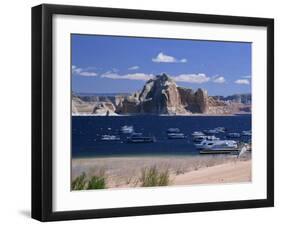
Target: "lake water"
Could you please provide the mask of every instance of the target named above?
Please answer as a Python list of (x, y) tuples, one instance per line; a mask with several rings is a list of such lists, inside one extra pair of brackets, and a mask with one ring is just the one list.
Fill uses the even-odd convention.
[[(106, 156), (110, 157), (115, 156), (155, 155), (196, 155), (200, 153), (194, 147), (191, 137), (192, 132), (197, 131), (202, 131), (206, 129), (212, 129), (216, 127), (226, 127), (227, 133), (221, 133), (215, 136), (224, 139), (228, 133), (235, 132), (241, 132), (244, 130), (251, 130), (251, 115), (239, 115), (235, 116), (122, 116), (118, 117), (114, 116), (72, 116), (72, 157), (85, 157)], [(135, 132), (139, 132), (148, 135), (155, 136), (157, 141), (154, 143), (142, 143), (138, 144), (126, 142), (127, 134), (120, 134), (120, 128), (125, 125), (130, 125), (134, 126)], [(168, 139), (166, 131), (169, 128), (178, 128), (188, 137), (185, 139), (180, 139), (174, 140)], [(101, 135), (121, 135), (121, 141), (100, 141)]]

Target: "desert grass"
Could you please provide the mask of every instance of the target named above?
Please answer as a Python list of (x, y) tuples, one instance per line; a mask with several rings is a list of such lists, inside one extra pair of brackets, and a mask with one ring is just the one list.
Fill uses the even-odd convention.
[(86, 179), (86, 175), (84, 171), (80, 176), (77, 177), (72, 181), (71, 186), (72, 190), (82, 190), (86, 189), (87, 182)]
[(101, 189), (105, 189), (106, 187), (106, 177), (102, 171), (98, 172), (100, 173), (91, 176), (87, 176), (85, 172), (78, 176), (72, 181), (71, 185), (71, 189), (74, 190), (82, 190)]
[(163, 186), (167, 186), (169, 184), (170, 180), (169, 170), (167, 169), (166, 169), (163, 171), (159, 170), (156, 165), (149, 168), (143, 168), (141, 171), (141, 175), (139, 179), (140, 183), (140, 186), (145, 187)]

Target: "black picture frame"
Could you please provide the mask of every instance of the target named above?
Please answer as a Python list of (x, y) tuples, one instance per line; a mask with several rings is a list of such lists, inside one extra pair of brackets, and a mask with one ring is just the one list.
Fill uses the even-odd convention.
[[(240, 209), (246, 208), (269, 207), (274, 206), (274, 19), (260, 18), (197, 14), (155, 11), (134, 10), (128, 9), (106, 8), (75, 6), (57, 5), (43, 4), (32, 8), (32, 218), (42, 221), (71, 220), (76, 219), (118, 217), (127, 216), (174, 213), (217, 210)], [(174, 204), (168, 205), (105, 209), (85, 210), (78, 210), (58, 212), (52, 210), (53, 195), (52, 197), (52, 113), (53, 107), (52, 80), (52, 19), (54, 14), (75, 15), (118, 18), (145, 19), (151, 20), (174, 21), (205, 23), (235, 25), (259, 26), (267, 28), (267, 151), (267, 198), (255, 200), (200, 203), (190, 204)]]

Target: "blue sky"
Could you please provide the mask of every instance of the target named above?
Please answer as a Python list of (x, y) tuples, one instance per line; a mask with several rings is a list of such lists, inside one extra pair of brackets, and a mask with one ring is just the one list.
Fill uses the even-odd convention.
[(74, 92), (93, 93), (124, 93), (140, 90), (148, 79), (153, 78), (153, 76), (164, 72), (168, 74), (176, 81), (179, 86), (196, 89), (199, 88), (207, 89), (210, 95), (221, 95), (225, 96), (237, 93), (251, 93), (251, 43), (223, 42), (192, 40), (161, 39), (155, 38), (142, 38), (126, 37), (91, 35), (74, 35), (72, 37), (72, 89)]

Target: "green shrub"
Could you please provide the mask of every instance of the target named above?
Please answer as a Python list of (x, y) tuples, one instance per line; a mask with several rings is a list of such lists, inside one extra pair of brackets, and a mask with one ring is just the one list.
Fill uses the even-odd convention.
[(169, 172), (168, 170), (162, 171), (162, 172), (157, 169), (156, 166), (153, 166), (153, 167), (146, 169), (148, 168), (145, 168), (142, 170), (140, 180), (142, 188), (143, 187), (164, 186), (167, 186), (169, 183)]
[(87, 187), (88, 191), (90, 189), (105, 189), (106, 187), (106, 182), (105, 177), (101, 176), (92, 176), (89, 182), (88, 183)]

